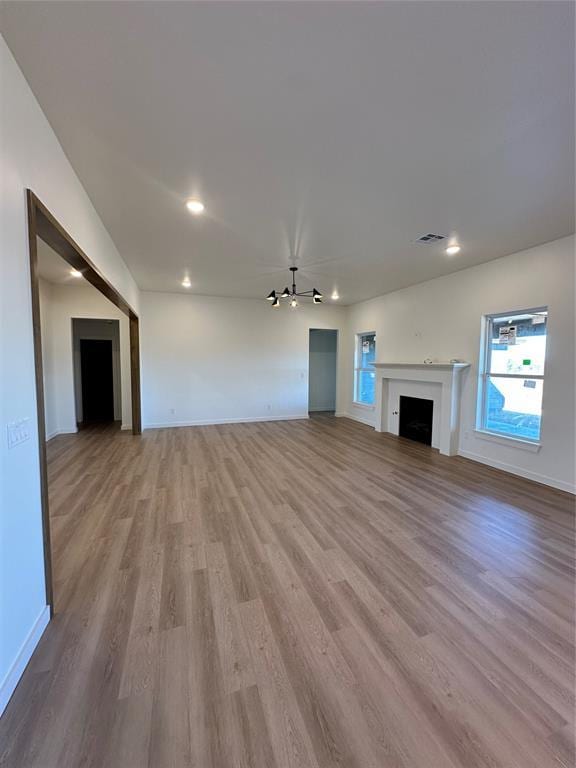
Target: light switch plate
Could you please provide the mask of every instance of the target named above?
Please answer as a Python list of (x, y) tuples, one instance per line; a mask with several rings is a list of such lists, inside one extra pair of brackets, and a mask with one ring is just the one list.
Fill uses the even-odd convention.
[(7, 432), (8, 448), (10, 449), (30, 439), (30, 419), (28, 417), (12, 422), (7, 425)]

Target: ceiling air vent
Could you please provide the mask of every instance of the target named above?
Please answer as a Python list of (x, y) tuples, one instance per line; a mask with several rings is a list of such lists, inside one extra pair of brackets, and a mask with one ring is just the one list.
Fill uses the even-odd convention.
[(428, 233), (417, 238), (416, 242), (421, 243), (428, 243), (433, 244), (446, 239), (446, 236), (441, 235), (432, 233)]

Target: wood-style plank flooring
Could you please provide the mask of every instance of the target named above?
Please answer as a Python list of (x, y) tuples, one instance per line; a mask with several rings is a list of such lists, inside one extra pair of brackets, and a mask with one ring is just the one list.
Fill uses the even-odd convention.
[(307, 421), (247, 424), (151, 431), (138, 438), (112, 430), (91, 430), (55, 439), (48, 444), (56, 603), (56, 612), (0, 724), (0, 765), (30, 768), (229, 768), (572, 768), (574, 707), (573, 500), (569, 495), (372, 430), (349, 420), (321, 417)]

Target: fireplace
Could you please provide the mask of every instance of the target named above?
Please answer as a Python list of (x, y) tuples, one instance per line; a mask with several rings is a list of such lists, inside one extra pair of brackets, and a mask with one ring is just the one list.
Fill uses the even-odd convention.
[(400, 403), (399, 412), (399, 435), (403, 437), (429, 445), (432, 443), (433, 405), (433, 400), (416, 397), (405, 396), (401, 395), (399, 399)]
[(391, 362), (387, 363), (374, 363), (376, 377), (375, 392), (376, 431), (399, 435), (399, 414), (400, 406), (399, 397), (403, 395), (432, 400), (433, 423), (431, 447), (439, 449), (440, 453), (447, 456), (456, 455), (458, 451), (460, 416), (460, 396), (464, 374), (471, 365), (467, 363), (412, 363)]

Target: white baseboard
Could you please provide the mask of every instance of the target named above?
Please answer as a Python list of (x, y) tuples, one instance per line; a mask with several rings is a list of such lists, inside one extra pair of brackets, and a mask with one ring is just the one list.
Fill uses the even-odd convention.
[(312, 413), (319, 412), (334, 412), (334, 405), (333, 403), (329, 403), (324, 406), (319, 406), (309, 407), (308, 411)]
[(78, 427), (71, 429), (66, 429), (56, 430), (51, 432), (46, 435), (46, 441), (48, 441), (59, 435), (66, 434), (74, 434), (78, 432)]
[(457, 454), (463, 457), (504, 471), (514, 475), (518, 476), (565, 491), (572, 494), (576, 494), (576, 486), (570, 483), (524, 469), (508, 463), (488, 458), (472, 452), (460, 450)]
[[(463, 457), (509, 473), (518, 476), (573, 494), (576, 494), (576, 485), (538, 473), (525, 470), (514, 465), (499, 461), (490, 459), (478, 454), (467, 451), (460, 450), (457, 454)], [(372, 427), (374, 427), (373, 423), (360, 415), (336, 411), (336, 417), (342, 417), (354, 420)]]
[(374, 424), (373, 421), (359, 415), (349, 413), (345, 412), (336, 412), (334, 416), (339, 417), (348, 418), (369, 426), (374, 428)]
[(1, 716), (9, 701), (44, 631), (50, 620), (50, 607), (46, 605), (42, 610), (34, 623), (22, 645), (15, 659), (0, 685), (0, 716)]
[(126, 424), (122, 423), (121, 428), (122, 431), (131, 430), (132, 430), (132, 424)]
[(204, 420), (184, 421), (145, 424), (142, 429), (153, 429), (179, 427), (204, 426), (226, 424), (281, 421), (310, 419), (308, 413), (303, 414), (272, 416), (251, 417), (239, 418), (213, 419)]

